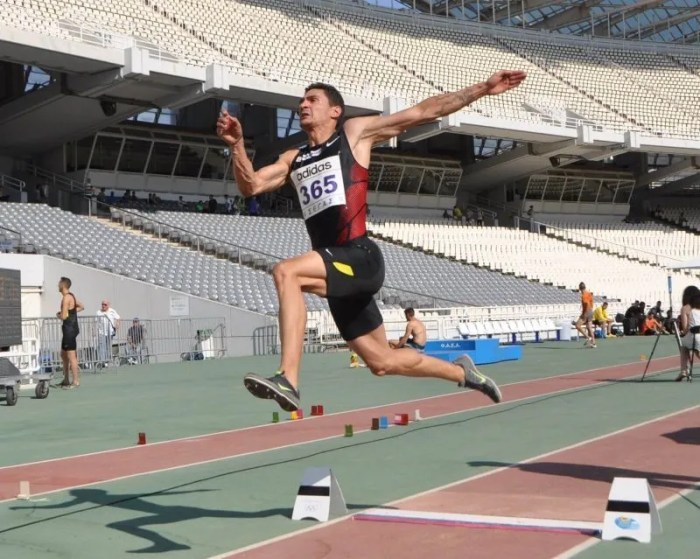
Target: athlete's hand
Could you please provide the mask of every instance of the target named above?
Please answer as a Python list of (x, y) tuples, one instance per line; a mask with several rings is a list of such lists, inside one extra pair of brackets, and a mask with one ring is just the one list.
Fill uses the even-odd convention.
[(242, 127), (238, 119), (229, 115), (230, 114), (224, 109), (217, 121), (217, 135), (226, 143), (231, 147), (242, 140), (243, 134)]
[(517, 87), (524, 81), (527, 75), (526, 72), (518, 70), (502, 70), (493, 74), (486, 82), (487, 88), (488, 86), (487, 94), (492, 95), (496, 95)]

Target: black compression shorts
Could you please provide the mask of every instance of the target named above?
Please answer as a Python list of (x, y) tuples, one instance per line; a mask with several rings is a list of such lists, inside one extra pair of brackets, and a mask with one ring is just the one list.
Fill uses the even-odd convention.
[(77, 351), (77, 337), (80, 332), (73, 328), (62, 328), (62, 336), (61, 349), (65, 351)]
[(331, 313), (342, 337), (348, 341), (370, 332), (382, 324), (383, 320), (374, 297), (383, 284), (385, 272), (384, 261), (380, 249), (373, 241), (363, 236), (355, 239), (343, 245), (317, 249), (324, 261), (327, 274), (327, 299)]

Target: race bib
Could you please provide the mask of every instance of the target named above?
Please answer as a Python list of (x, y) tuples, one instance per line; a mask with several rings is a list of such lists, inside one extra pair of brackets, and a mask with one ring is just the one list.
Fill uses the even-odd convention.
[(307, 219), (330, 207), (346, 204), (345, 190), (339, 156), (335, 155), (295, 170), (291, 174), (291, 179), (296, 188), (304, 219)]

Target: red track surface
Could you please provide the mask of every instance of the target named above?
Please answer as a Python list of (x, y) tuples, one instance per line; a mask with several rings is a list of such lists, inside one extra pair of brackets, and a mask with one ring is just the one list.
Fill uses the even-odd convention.
[[(343, 435), (344, 424), (354, 424), (357, 431), (369, 428), (373, 416), (411, 412), (419, 406), (423, 419), (490, 406), (480, 393), (458, 391), (453, 394), (397, 404), (277, 424), (273, 424), (204, 436), (77, 456), (0, 468), (0, 501), (16, 498), (20, 480), (30, 481), (33, 496), (167, 469), (177, 468), (300, 444)], [(505, 402), (585, 387), (642, 373), (644, 363), (636, 362), (627, 364), (538, 380), (529, 381), (502, 387)], [(663, 370), (677, 363), (677, 357), (655, 359), (651, 364), (649, 373)]]
[[(700, 424), (700, 407), (643, 425), (529, 462), (518, 464), (491, 474), (452, 485), (445, 489), (402, 501), (397, 507), (409, 510), (596, 521), (602, 521), (611, 481), (616, 476), (649, 478), (657, 502), (661, 501), (682, 490), (700, 483), (697, 465), (700, 460), (700, 447), (692, 441), (679, 439), (678, 433), (687, 426)], [(485, 559), (501, 558), (516, 559), (552, 558), (587, 540), (585, 535), (387, 523), (345, 520), (296, 534), (250, 550), (231, 554), (237, 558), (303, 557), (307, 559), (342, 558), (384, 559), (388, 558), (423, 559), (427, 557)]]

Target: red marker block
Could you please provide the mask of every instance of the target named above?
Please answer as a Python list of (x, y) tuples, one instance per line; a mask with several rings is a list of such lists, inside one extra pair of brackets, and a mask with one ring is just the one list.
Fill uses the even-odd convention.
[(315, 415), (322, 416), (324, 415), (324, 406), (322, 405), (317, 405), (317, 414)]
[(138, 435), (138, 442), (137, 444), (141, 445), (145, 445), (146, 443), (146, 433), (142, 432), (139, 432)]
[(404, 426), (409, 424), (409, 415), (407, 414), (395, 414), (394, 417), (394, 424)]

